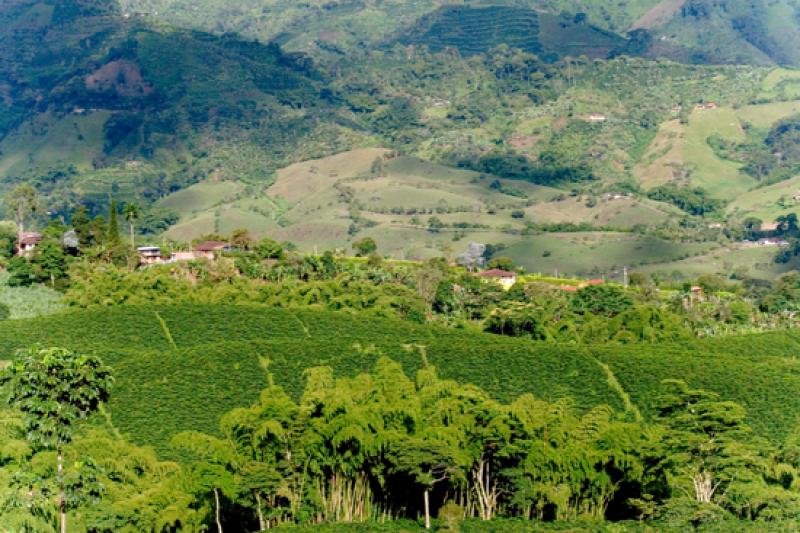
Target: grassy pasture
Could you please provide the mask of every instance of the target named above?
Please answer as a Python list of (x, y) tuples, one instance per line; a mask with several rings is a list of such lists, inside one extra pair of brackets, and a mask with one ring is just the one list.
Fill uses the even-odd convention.
[(235, 198), (243, 189), (243, 184), (232, 181), (220, 181), (216, 182), (206, 182), (198, 183), (169, 195), (157, 202), (157, 206), (173, 210), (183, 218), (189, 217), (193, 214), (210, 208), (221, 203)]
[(57, 116), (47, 113), (22, 125), (14, 134), (7, 137), (0, 142), (0, 176), (17, 175), (34, 170), (39, 170), (59, 165), (74, 164), (79, 171), (86, 171), (92, 169), (92, 160), (98, 156), (103, 144), (103, 126), (109, 115), (107, 110), (82, 114), (70, 114), (63, 116)]
[(800, 113), (800, 100), (780, 102), (773, 103), (753, 105), (743, 107), (737, 111), (738, 116), (743, 120), (761, 128), (768, 128), (778, 121), (789, 116)]
[(680, 260), (639, 266), (634, 270), (646, 273), (658, 273), (669, 274), (678, 271), (686, 278), (691, 278), (706, 274), (717, 274), (728, 277), (735, 270), (744, 268), (749, 276), (761, 279), (772, 279), (799, 266), (797, 261), (786, 264), (775, 264), (773, 260), (778, 248), (771, 246), (764, 246), (753, 245), (749, 246), (723, 247), (711, 250), (707, 253)]
[(782, 214), (787, 214), (792, 212), (800, 214), (800, 202), (794, 201), (794, 196), (800, 193), (800, 175), (794, 178), (764, 187), (756, 188), (738, 197), (730, 204), (728, 209), (730, 213), (740, 216), (754, 216), (766, 221), (772, 221)]
[(690, 183), (705, 188), (712, 196), (723, 199), (732, 199), (745, 192), (755, 183), (753, 179), (739, 172), (740, 164), (720, 159), (708, 144), (707, 140), (713, 133), (729, 140), (744, 140), (744, 134), (736, 114), (732, 109), (721, 108), (716, 110), (693, 111), (687, 130), (684, 149), (684, 161), (691, 169)]
[(591, 232), (589, 233), (547, 233), (523, 238), (502, 252), (531, 272), (551, 273), (555, 271), (565, 274), (598, 274), (609, 273), (622, 267), (665, 262), (701, 253), (714, 245), (701, 243), (686, 244), (669, 242), (654, 238), (621, 233), (605, 232)]
[(629, 228), (637, 224), (656, 224), (663, 221), (676, 211), (673, 207), (665, 204), (642, 199), (627, 198), (613, 199), (599, 199), (594, 207), (587, 207), (588, 197), (571, 197), (560, 201), (538, 203), (525, 209), (528, 219), (538, 223), (583, 222), (620, 228)]
[(190, 428), (216, 433), (219, 416), (232, 408), (252, 402), (266, 383), (265, 361), (278, 382), (295, 395), (301, 393), (304, 369), (321, 364), (331, 365), (338, 375), (352, 375), (370, 368), (381, 353), (399, 360), (408, 374), (423, 365), (422, 351), (443, 376), (479, 385), (500, 399), (509, 400), (526, 391), (549, 400), (570, 396), (581, 410), (606, 402), (621, 411), (624, 405), (597, 361), (605, 361), (642, 412), (649, 414), (661, 379), (687, 376), (693, 386), (708, 387), (748, 406), (752, 424), (770, 438), (781, 438), (790, 429), (800, 410), (800, 363), (792, 357), (800, 346), (797, 333), (785, 332), (700, 341), (684, 345), (583, 347), (576, 345), (552, 345), (468, 331), (437, 328), (343, 313), (244, 306), (185, 305), (161, 308), (123, 307), (68, 312), (40, 319), (0, 322), (0, 359), (8, 359), (15, 349), (36, 342), (96, 353), (115, 369), (116, 381), (110, 408), (113, 422), (136, 442), (153, 445), (165, 453), (171, 433)]
[(800, 71), (783, 68), (776, 68), (767, 75), (762, 83), (762, 89), (759, 95), (762, 98), (775, 98), (777, 97), (787, 99), (800, 98)]

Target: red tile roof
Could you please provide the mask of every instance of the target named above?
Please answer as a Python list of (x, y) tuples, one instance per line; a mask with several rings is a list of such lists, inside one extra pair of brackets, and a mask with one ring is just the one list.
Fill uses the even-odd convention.
[(221, 241), (206, 241), (197, 244), (194, 248), (195, 251), (202, 252), (206, 252), (219, 251), (224, 249), (230, 246), (229, 243)]
[(37, 232), (23, 232), (20, 237), (20, 244), (25, 245), (36, 244), (42, 241), (42, 235)]

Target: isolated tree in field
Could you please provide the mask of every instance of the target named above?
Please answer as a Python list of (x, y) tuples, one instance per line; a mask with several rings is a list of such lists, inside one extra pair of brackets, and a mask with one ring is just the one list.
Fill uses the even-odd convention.
[(131, 248), (135, 247), (135, 223), (138, 219), (140, 215), (139, 209), (137, 205), (133, 203), (126, 203), (123, 210), (123, 214), (125, 218), (129, 225), (131, 244)]
[(790, 214), (780, 216), (775, 220), (778, 225), (778, 232), (782, 235), (793, 235), (797, 234), (800, 228), (798, 225), (798, 216), (794, 213), (788, 213)]
[(18, 250), (24, 231), (26, 221), (37, 209), (37, 197), (36, 190), (31, 186), (27, 184), (19, 184), (7, 194), (4, 199), (5, 208), (7, 213), (11, 213), (18, 229)]
[(369, 237), (366, 237), (356, 241), (351, 244), (357, 255), (363, 257), (371, 255), (377, 251), (377, 244), (375, 240)]
[(8, 386), (10, 404), (23, 413), (23, 422), (30, 442), (36, 448), (57, 450), (57, 481), (60, 493), (58, 500), (61, 532), (66, 533), (66, 499), (64, 478), (63, 447), (71, 441), (78, 422), (98, 410), (101, 404), (107, 401), (113, 380), (110, 369), (102, 364), (101, 360), (94, 356), (78, 354), (62, 348), (40, 348), (36, 346), (18, 353), (16, 358), (0, 377), (0, 385)]

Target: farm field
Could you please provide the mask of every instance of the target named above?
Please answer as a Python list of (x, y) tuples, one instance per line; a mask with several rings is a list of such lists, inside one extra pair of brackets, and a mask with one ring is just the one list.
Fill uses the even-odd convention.
[(800, 193), (800, 175), (794, 178), (767, 186), (754, 189), (742, 195), (733, 201), (728, 207), (729, 214), (742, 217), (751, 216), (759, 218), (765, 221), (774, 221), (778, 216), (790, 213), (800, 213), (800, 203), (793, 198)]
[[(672, 261), (707, 250), (710, 245), (673, 243), (622, 233), (559, 234), (521, 235), (527, 224), (583, 223), (616, 228), (631, 228), (639, 224), (657, 224), (682, 213), (669, 204), (631, 197), (568, 195), (562, 190), (518, 180), (499, 179), (480, 173), (441, 165), (406, 156), (394, 157), (384, 148), (366, 148), (293, 165), (278, 171), (276, 180), (262, 195), (220, 202), (181, 221), (166, 233), (170, 238), (186, 240), (214, 232), (228, 232), (241, 227), (249, 229), (252, 234), (295, 243), (301, 250), (310, 252), (349, 247), (351, 241), (362, 236), (375, 238), (380, 254), (399, 259), (427, 259), (443, 255), (452, 259), (472, 242), (510, 245), (508, 254), (530, 271), (552, 272), (557, 269), (566, 274), (604, 272), (627, 265)], [(238, 189), (221, 184), (203, 183), (174, 194), (162, 201), (163, 206), (193, 205), (186, 200), (197, 194), (207, 204), (227, 193), (231, 199)], [(433, 232), (426, 227), (433, 216), (448, 226)], [(369, 221), (354, 237), (350, 229), (360, 221)], [(523, 217), (512, 216), (512, 212), (521, 212)]]
[(186, 219), (196, 212), (203, 211), (234, 198), (242, 191), (243, 187), (241, 183), (230, 181), (220, 181), (218, 182), (202, 182), (188, 187), (159, 200), (156, 205), (160, 207), (173, 210), (180, 215), (182, 219)]
[(560, 274), (613, 275), (625, 265), (630, 268), (648, 264), (655, 265), (703, 253), (716, 246), (712, 243), (697, 243), (687, 244), (668, 242), (656, 238), (609, 232), (591, 232), (587, 233), (546, 233), (534, 236), (524, 237), (504, 250), (503, 254), (509, 256), (529, 271), (550, 274), (557, 270)]
[(670, 276), (676, 271), (683, 276), (690, 278), (706, 274), (714, 274), (726, 277), (735, 271), (740, 271), (751, 277), (758, 279), (770, 280), (798, 268), (798, 261), (794, 260), (786, 264), (775, 264), (774, 259), (778, 249), (773, 246), (747, 245), (738, 245), (716, 248), (706, 253), (680, 260), (637, 266), (634, 271), (645, 273), (657, 273), (661, 275)]
[(110, 406), (113, 423), (133, 441), (170, 453), (166, 443), (173, 433), (189, 428), (216, 434), (219, 417), (232, 408), (253, 402), (267, 382), (264, 366), (296, 397), (303, 387), (303, 371), (310, 366), (331, 365), (338, 375), (353, 375), (371, 367), (380, 354), (391, 355), (411, 374), (422, 366), (421, 350), (443, 376), (478, 385), (505, 402), (526, 391), (551, 401), (569, 395), (582, 411), (603, 402), (624, 411), (623, 403), (598, 361), (606, 362), (642, 413), (649, 413), (661, 378), (686, 377), (691, 385), (717, 391), (726, 398), (741, 402), (750, 410), (750, 423), (772, 438), (783, 438), (800, 406), (800, 364), (792, 356), (800, 346), (800, 338), (795, 333), (781, 332), (738, 338), (711, 339), (685, 345), (588, 347), (534, 343), (530, 341), (333, 312), (276, 309), (257, 306), (183, 305), (157, 308), (131, 306), (68, 312), (44, 318), (0, 323), (0, 353), (7, 357), (15, 349), (35, 342), (97, 353), (115, 370), (116, 384)]
[(759, 198), (769, 194), (768, 190), (782, 188), (782, 184), (764, 189), (754, 189), (758, 182), (740, 171), (740, 163), (721, 159), (708, 144), (709, 137), (715, 135), (729, 141), (743, 141), (745, 137), (743, 124), (751, 124), (759, 128), (768, 128), (783, 118), (800, 113), (800, 100), (765, 104), (749, 105), (736, 109), (724, 107), (712, 110), (693, 110), (690, 116), (688, 125), (681, 124), (677, 119), (663, 123), (644, 155), (634, 168), (634, 172), (642, 186), (648, 189), (670, 182), (704, 188), (714, 197), (733, 201), (733, 207), (759, 203)]

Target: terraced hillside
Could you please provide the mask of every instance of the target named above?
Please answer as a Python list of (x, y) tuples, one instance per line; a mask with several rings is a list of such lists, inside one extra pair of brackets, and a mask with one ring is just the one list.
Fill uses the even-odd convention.
[(614, 49), (623, 45), (625, 41), (619, 36), (574, 19), (559, 17), (529, 9), (502, 6), (478, 7), (455, 6), (442, 8), (424, 17), (398, 39), (401, 43), (426, 45), (433, 50), (441, 50), (448, 47), (457, 49), (464, 55), (483, 53), (502, 44), (537, 54), (546, 54), (553, 57), (568, 55), (578, 56), (584, 54), (590, 57), (604, 58)]
[[(97, 353), (114, 368), (117, 380), (110, 407), (114, 424), (136, 442), (154, 445), (164, 452), (170, 435), (185, 428), (216, 433), (218, 418), (231, 408), (253, 402), (266, 384), (265, 366), (296, 396), (301, 391), (306, 367), (329, 364), (342, 376), (370, 369), (381, 352), (401, 361), (406, 372), (412, 372), (428, 361), (444, 376), (477, 384), (506, 401), (526, 391), (548, 400), (571, 396), (582, 410), (604, 402), (634, 417), (636, 411), (649, 415), (662, 378), (687, 378), (693, 386), (708, 388), (747, 406), (755, 429), (775, 439), (782, 438), (794, 422), (800, 406), (800, 364), (792, 357), (800, 346), (800, 337), (793, 333), (777, 333), (739, 338), (714, 339), (689, 345), (587, 347), (533, 343), (529, 341), (332, 312), (272, 309), (258, 306), (223, 306), (186, 305), (158, 308), (122, 307), (70, 312), (34, 320), (6, 321), (0, 324), (0, 357), (7, 358), (15, 349), (35, 342)], [(614, 378), (634, 403), (626, 407)]]

